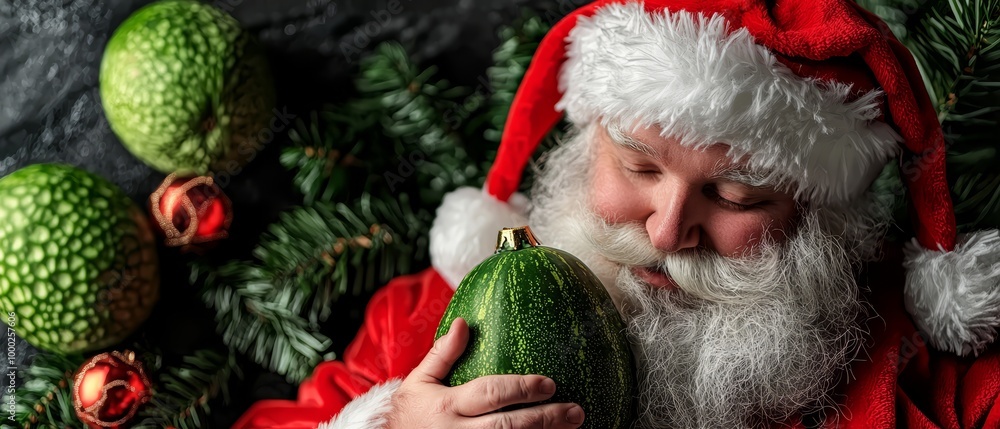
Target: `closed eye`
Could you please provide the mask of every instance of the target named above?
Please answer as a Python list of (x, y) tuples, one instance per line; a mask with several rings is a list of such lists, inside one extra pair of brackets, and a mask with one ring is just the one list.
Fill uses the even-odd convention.
[(650, 178), (660, 173), (657, 169), (651, 167), (639, 166), (630, 166), (623, 163), (621, 165), (622, 169), (627, 175), (638, 178)]
[(703, 188), (703, 193), (709, 198), (716, 202), (721, 207), (736, 211), (746, 211), (756, 209), (766, 205), (768, 201), (753, 202), (755, 203), (749, 204), (741, 203), (730, 200), (720, 195), (714, 186), (708, 185)]

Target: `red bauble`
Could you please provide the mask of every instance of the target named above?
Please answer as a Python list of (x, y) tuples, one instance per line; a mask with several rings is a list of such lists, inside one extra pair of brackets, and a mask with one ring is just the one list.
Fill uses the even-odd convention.
[(140, 406), (151, 398), (151, 384), (143, 369), (142, 362), (136, 361), (133, 351), (104, 353), (94, 356), (82, 365), (74, 377), (72, 396), (75, 411), (79, 419), (93, 429), (110, 428), (123, 428), (133, 418)]
[(185, 250), (198, 250), (204, 244), (228, 237), (228, 229), (232, 221), (232, 208), (231, 201), (214, 182), (211, 177), (203, 176), (188, 178), (179, 178), (171, 173), (150, 196), (150, 210), (157, 226), (165, 237), (164, 243), (168, 246), (180, 246)]

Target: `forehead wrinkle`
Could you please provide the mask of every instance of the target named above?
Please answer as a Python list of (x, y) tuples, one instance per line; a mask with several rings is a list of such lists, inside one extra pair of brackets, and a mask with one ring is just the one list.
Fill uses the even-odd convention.
[(613, 142), (627, 149), (641, 153), (652, 157), (656, 155), (656, 151), (649, 145), (633, 137), (625, 132), (619, 123), (611, 123), (606, 128), (608, 134)]

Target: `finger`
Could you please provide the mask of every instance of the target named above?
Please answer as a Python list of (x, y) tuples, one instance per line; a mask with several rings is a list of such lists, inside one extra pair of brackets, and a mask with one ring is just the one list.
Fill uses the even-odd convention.
[(427, 381), (435, 381), (439, 383), (446, 377), (454, 364), (463, 352), (467, 344), (469, 337), (468, 326), (462, 318), (456, 318), (452, 323), (447, 334), (438, 339), (428, 354), (414, 370), (415, 373), (427, 378)]
[(499, 428), (546, 429), (568, 429), (580, 427), (585, 418), (582, 408), (575, 404), (561, 403), (557, 404), (547, 404), (516, 410), (490, 414), (477, 417), (471, 427), (478, 428)]
[(538, 375), (497, 375), (477, 378), (463, 385), (452, 389), (450, 393), (453, 397), (454, 410), (461, 415), (468, 416), (477, 416), (497, 410), (510, 405), (543, 401), (550, 398), (556, 390), (556, 385), (550, 378)]

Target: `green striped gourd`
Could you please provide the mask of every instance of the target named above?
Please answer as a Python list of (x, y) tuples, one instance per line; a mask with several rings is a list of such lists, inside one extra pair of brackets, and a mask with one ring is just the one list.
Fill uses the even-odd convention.
[(634, 365), (623, 322), (608, 293), (594, 274), (579, 259), (564, 251), (539, 245), (526, 226), (500, 230), (496, 253), (479, 264), (462, 280), (439, 325), (436, 337), (444, 335), (455, 318), (462, 317), (470, 326), (470, 339), (466, 350), (454, 366), (445, 382), (453, 387), (483, 376), (499, 374), (539, 374), (552, 378), (557, 384), (556, 394), (548, 402), (573, 402), (581, 405), (587, 415), (583, 428), (608, 429), (631, 427), (633, 419), (633, 398), (635, 390)]

